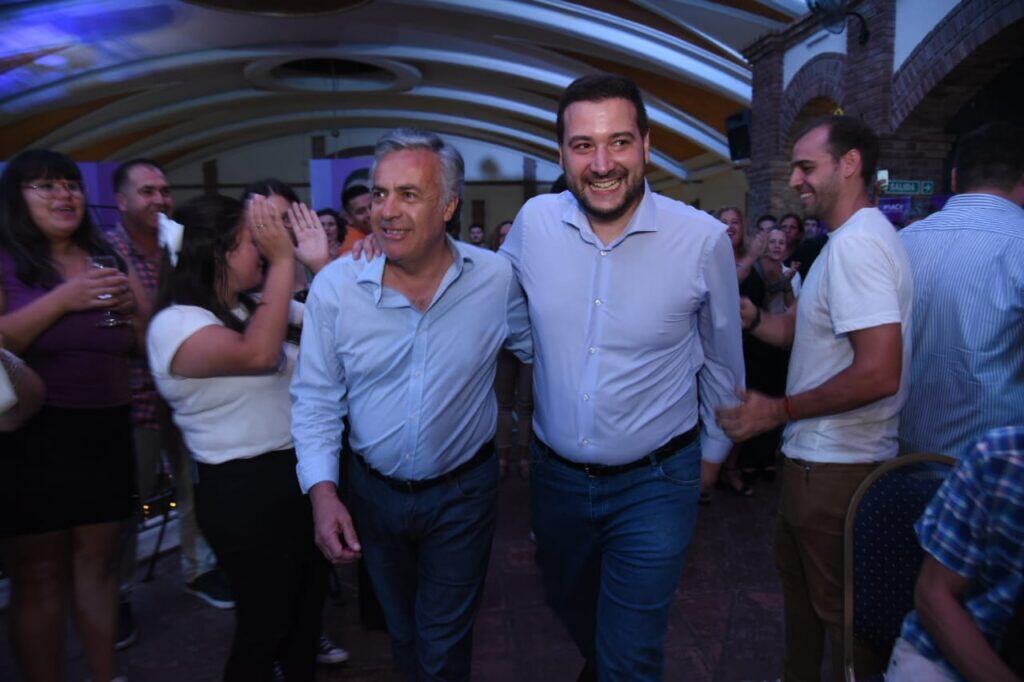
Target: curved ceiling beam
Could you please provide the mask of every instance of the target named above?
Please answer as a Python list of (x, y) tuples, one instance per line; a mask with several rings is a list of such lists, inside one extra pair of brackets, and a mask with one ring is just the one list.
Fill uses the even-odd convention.
[(530, 25), (602, 45), (606, 49), (628, 47), (638, 60), (646, 61), (668, 74), (698, 83), (704, 87), (742, 102), (749, 102), (751, 98), (751, 75), (748, 68), (714, 54), (700, 47), (646, 26), (584, 6), (558, 0), (492, 0), (484, 4), (476, 0), (397, 0), (419, 6), (426, 5), (495, 17), (515, 23)]
[[(396, 109), (353, 109), (349, 110), (313, 112), (250, 119), (182, 135), (180, 128), (165, 131), (122, 149), (122, 156), (129, 157), (145, 153), (150, 156), (162, 156), (172, 154), (177, 150), (201, 146), (208, 142), (212, 143), (225, 136), (237, 138), (250, 129), (277, 130), (284, 124), (305, 122), (308, 129), (316, 130), (334, 126), (338, 120), (350, 120), (367, 121), (373, 127), (390, 128), (402, 121), (455, 131), (464, 136), (473, 137), (474, 133), (485, 133), (496, 136), (505, 141), (504, 146), (522, 150), (525, 144), (532, 154), (542, 149), (551, 160), (557, 158), (557, 145), (552, 138), (534, 133), (471, 118)], [(683, 180), (687, 172), (678, 162), (656, 151), (651, 151), (651, 163)]]
[[(163, 77), (179, 83), (186, 75), (178, 70), (193, 70), (198, 67), (231, 63), (250, 63), (256, 60), (295, 53), (289, 45), (270, 49), (226, 50), (217, 49), (150, 59), (98, 70), (64, 80), (59, 84), (44, 85), (24, 95), (17, 103), (20, 108), (39, 104), (33, 100), (50, 98), (59, 93), (45, 90), (85, 89), (117, 82), (119, 89), (131, 90), (134, 81), (141, 80), (151, 84)], [(578, 74), (531, 66), (505, 59), (440, 49), (412, 46), (358, 45), (325, 52), (340, 57), (367, 57), (371, 56), (428, 61), (473, 68), (505, 75), (513, 72), (519, 77), (556, 90), (564, 89)], [(648, 96), (648, 113), (650, 120), (723, 157), (728, 157), (728, 146), (724, 135), (692, 116)], [(550, 112), (543, 118), (547, 123), (554, 120)], [(374, 93), (360, 92), (360, 96), (369, 97)], [(507, 103), (516, 101), (502, 98)], [(296, 52), (302, 47), (294, 46)]]
[(125, 148), (124, 155), (129, 156), (144, 152), (154, 156), (172, 154), (179, 149), (199, 146), (208, 141), (235, 136), (250, 129), (273, 130), (278, 126), (292, 122), (304, 122), (309, 130), (321, 130), (335, 126), (337, 121), (354, 120), (370, 122), (370, 126), (386, 129), (394, 128), (400, 122), (414, 122), (421, 125), (435, 123), (451, 126), (464, 126), (466, 130), (481, 131), (499, 135), (507, 140), (529, 145), (534, 149), (543, 150), (552, 157), (557, 156), (557, 148), (554, 141), (542, 135), (465, 117), (395, 109), (365, 109), (306, 111), (293, 114), (277, 115), (251, 118), (227, 124), (205, 128), (189, 133), (182, 130), (186, 126), (180, 126), (160, 133)]

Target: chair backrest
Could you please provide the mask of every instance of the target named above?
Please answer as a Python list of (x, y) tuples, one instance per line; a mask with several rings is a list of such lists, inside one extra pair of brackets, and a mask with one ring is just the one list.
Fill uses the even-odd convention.
[(853, 679), (853, 644), (854, 638), (874, 651), (882, 660), (886, 660), (899, 633), (903, 619), (913, 608), (913, 592), (923, 555), (913, 527), (955, 463), (954, 458), (931, 454), (912, 454), (898, 457), (879, 467), (863, 482), (851, 500), (846, 517), (844, 571), (844, 661), (848, 679)]

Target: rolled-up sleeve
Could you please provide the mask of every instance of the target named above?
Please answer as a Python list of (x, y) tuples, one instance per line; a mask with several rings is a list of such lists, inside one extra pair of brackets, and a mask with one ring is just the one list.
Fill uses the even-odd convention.
[(291, 385), (292, 407), (292, 435), (297, 455), (297, 473), (302, 492), (307, 493), (312, 486), (323, 481), (339, 482), (339, 455), (342, 444), (343, 426), (342, 419), (347, 413), (347, 387), (344, 367), (337, 354), (334, 327), (338, 312), (335, 307), (325, 302), (329, 297), (324, 295), (325, 279), (315, 283), (307, 300), (298, 361)]
[(698, 373), (700, 415), (702, 424), (701, 441), (703, 459), (712, 462), (722, 462), (727, 456), (733, 444), (717, 424), (715, 413), (719, 408), (735, 406), (738, 402), (736, 390), (745, 384), (738, 285), (732, 248), (727, 236), (724, 232), (713, 242), (705, 259), (702, 272), (706, 288), (706, 298), (699, 314), (698, 327), (704, 358), (704, 362)]

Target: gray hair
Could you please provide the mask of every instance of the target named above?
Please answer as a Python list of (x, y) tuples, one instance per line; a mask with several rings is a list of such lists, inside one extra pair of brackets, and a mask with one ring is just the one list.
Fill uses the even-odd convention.
[(375, 174), (376, 166), (386, 155), (400, 151), (421, 149), (431, 151), (437, 155), (440, 163), (444, 190), (444, 203), (456, 199), (462, 200), (464, 181), (464, 161), (458, 150), (435, 133), (423, 130), (410, 128), (398, 128), (380, 138), (376, 144), (371, 172), (371, 178)]

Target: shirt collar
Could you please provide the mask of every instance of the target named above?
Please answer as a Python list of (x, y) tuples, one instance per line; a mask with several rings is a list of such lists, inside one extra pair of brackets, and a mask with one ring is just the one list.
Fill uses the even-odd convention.
[[(110, 231), (115, 234), (117, 238), (123, 242), (130, 255), (137, 260), (147, 261), (146, 255), (136, 247), (136, 245), (130, 234), (124, 226), (122, 222), (118, 221)], [(156, 250), (156, 260), (159, 260), (159, 256), (161, 249)]]
[[(644, 193), (636, 210), (620, 236), (611, 244), (607, 245), (609, 248), (619, 243), (631, 234), (643, 232), (658, 232), (656, 221), (656, 210), (654, 196), (645, 178), (644, 183)], [(577, 229), (589, 241), (600, 244), (591, 228), (589, 219), (577, 200), (571, 192), (567, 190), (560, 195), (562, 203), (562, 218), (563, 222)]]
[[(446, 273), (439, 286), (435, 299), (454, 281), (460, 277), (465, 269), (471, 269), (474, 261), (473, 256), (473, 250), (479, 248), (455, 240), (450, 236), (446, 234), (446, 241), (453, 254), (453, 262)], [(376, 306), (380, 306), (383, 294), (383, 286), (382, 282), (386, 256), (382, 253), (367, 263), (357, 276), (356, 282), (360, 284), (367, 284), (372, 287)]]
[(990, 194), (980, 193), (964, 193), (951, 196), (946, 203), (946, 207), (987, 206), (1008, 210), (1015, 213), (1021, 212), (1024, 208), (1005, 198)]

